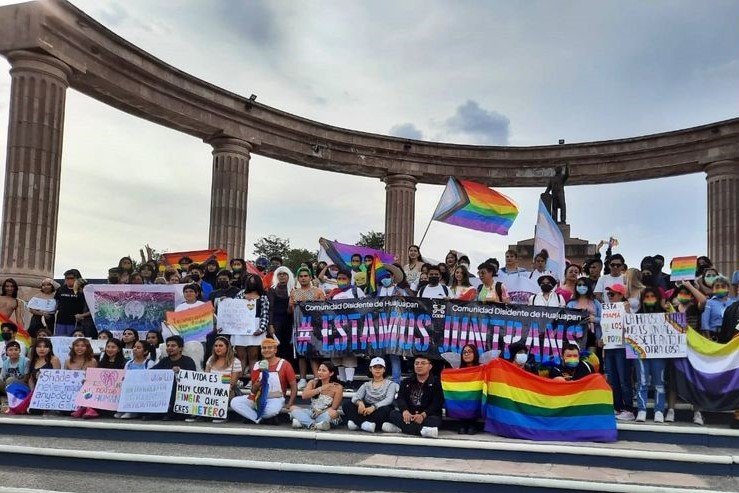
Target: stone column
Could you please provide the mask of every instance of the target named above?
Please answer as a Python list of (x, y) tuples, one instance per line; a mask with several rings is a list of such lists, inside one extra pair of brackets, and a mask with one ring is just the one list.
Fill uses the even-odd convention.
[(401, 259), (405, 258), (408, 247), (413, 244), (414, 232), (415, 198), (416, 185), (418, 181), (414, 176), (399, 174), (387, 175), (383, 180), (386, 184), (385, 242), (385, 250), (396, 255)]
[(248, 169), (250, 158), (251, 145), (247, 142), (240, 139), (228, 137), (218, 137), (208, 142), (213, 146), (213, 165), (210, 220), (209, 237), (209, 248), (218, 248), (225, 249), (231, 258), (243, 258), (245, 253), (248, 181)]
[(715, 267), (722, 273), (729, 276), (739, 267), (739, 160), (728, 160), (711, 163), (705, 167), (708, 191), (707, 195), (708, 255), (713, 262)]
[(44, 54), (17, 50), (7, 55), (11, 68), (11, 87), (2, 225), (2, 245), (0, 249), (0, 276), (15, 278), (22, 286), (39, 286), (41, 278), (53, 276), (56, 244), (65, 102), (71, 68), (59, 60)]

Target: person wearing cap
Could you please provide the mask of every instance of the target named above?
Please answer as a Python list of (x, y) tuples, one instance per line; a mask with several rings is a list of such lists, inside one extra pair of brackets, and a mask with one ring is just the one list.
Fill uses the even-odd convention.
[(550, 274), (543, 274), (538, 277), (537, 282), (540, 288), (541, 292), (535, 295), (530, 296), (529, 301), (529, 305), (547, 307), (564, 307), (566, 303), (563, 296), (554, 292), (557, 282), (555, 278)]
[[(325, 294), (322, 289), (313, 286), (311, 282), (312, 278), (311, 270), (307, 267), (299, 267), (296, 272), (296, 276), (298, 283), (296, 287), (291, 290), (289, 300), (289, 311), (292, 315), (293, 319), (293, 323), (295, 327), (300, 326), (299, 313), (295, 308), (299, 303), (309, 301), (320, 301), (325, 300)], [(315, 376), (320, 360), (316, 358), (309, 358), (307, 354), (306, 356), (298, 356), (298, 364), (300, 376), (298, 383), (298, 390), (303, 390), (307, 384), (307, 362), (310, 361), (311, 369)]]
[(388, 421), (382, 425), (382, 431), (390, 433), (397, 433), (401, 432), (412, 435), (420, 435), (427, 438), (438, 438), (438, 429), (442, 421), (441, 417), (444, 400), (440, 379), (431, 374), (432, 363), (428, 357), (420, 355), (415, 358), (414, 365), (414, 374), (404, 379), (401, 383), (395, 402), (397, 409), (391, 412)]
[[(275, 417), (284, 409), (290, 409), (294, 404), (298, 392), (295, 374), (289, 362), (277, 356), (277, 350), (280, 342), (274, 338), (268, 337), (262, 340), (260, 347), (263, 359), (254, 364), (251, 371), (251, 389), (248, 395), (237, 396), (233, 398), (230, 405), (231, 409), (244, 418), (258, 424), (264, 420), (269, 420)], [(260, 395), (266, 390), (267, 394), (266, 401), (261, 399)], [(286, 404), (286, 393), (289, 388), (290, 394)], [(260, 405), (263, 405), (260, 416), (259, 411)]]
[[(364, 299), (366, 296), (360, 287), (351, 284), (351, 273), (346, 270), (340, 270), (337, 276), (337, 287), (328, 294), (327, 298), (331, 300)], [(332, 363), (337, 366), (338, 375), (338, 379), (349, 387), (353, 387), (354, 376), (357, 365), (357, 357), (353, 354), (345, 354), (345, 355), (331, 358)], [(363, 271), (358, 273), (364, 275)], [(361, 255), (359, 259), (361, 263)]]
[(343, 409), (349, 431), (355, 431), (361, 428), (364, 431), (372, 433), (387, 420), (393, 408), (393, 402), (399, 386), (391, 380), (386, 378), (386, 365), (384, 359), (380, 357), (374, 357), (370, 362), (370, 381), (364, 383), (354, 394), (351, 400), (343, 402)]
[[(606, 378), (612, 389), (616, 419), (622, 421), (631, 421), (635, 419), (633, 403), (634, 395), (634, 389), (632, 383), (633, 361), (626, 358), (625, 347), (621, 346), (604, 349), (604, 365)], [(626, 313), (631, 313), (631, 306), (626, 297), (627, 290), (623, 284), (615, 284), (606, 288), (606, 303), (614, 304), (619, 303), (623, 305)]]
[(615, 254), (610, 257), (608, 265), (610, 272), (609, 274), (600, 276), (593, 291), (599, 301), (604, 302), (606, 293), (605, 292), (608, 287), (618, 284), (625, 286), (626, 284), (625, 278), (623, 274), (626, 268), (625, 260), (621, 254)]

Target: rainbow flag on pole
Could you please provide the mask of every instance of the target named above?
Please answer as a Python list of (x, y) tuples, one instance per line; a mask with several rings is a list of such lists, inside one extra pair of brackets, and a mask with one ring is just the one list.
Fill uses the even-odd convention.
[(207, 335), (213, 330), (214, 324), (214, 310), (211, 301), (195, 307), (177, 312), (166, 312), (166, 322), (167, 326), (173, 334), (182, 336), (185, 342), (192, 341), (200, 342), (205, 341)]
[(518, 208), (512, 200), (504, 195), (482, 184), (470, 181), (460, 180), (450, 177), (432, 219), (470, 229), (507, 235), (509, 229), (518, 215)]
[(569, 382), (557, 381), (531, 374), (504, 360), (497, 359), (478, 367), (442, 371), (442, 380), (448, 416), (463, 419), (475, 419), (475, 407), (480, 404), (484, 414), (486, 431), (511, 438), (545, 441), (586, 441), (609, 442), (618, 439), (613, 406), (612, 390), (601, 374), (592, 374), (580, 380)]

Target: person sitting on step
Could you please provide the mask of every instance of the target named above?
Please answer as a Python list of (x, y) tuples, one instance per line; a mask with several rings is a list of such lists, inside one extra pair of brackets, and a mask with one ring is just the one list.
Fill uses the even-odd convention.
[(372, 433), (387, 420), (392, 409), (393, 402), (399, 386), (392, 380), (386, 378), (386, 365), (384, 359), (380, 357), (374, 357), (370, 363), (370, 381), (363, 384), (353, 396), (350, 402), (344, 402), (343, 409), (349, 430), (354, 431), (360, 428), (364, 431)]

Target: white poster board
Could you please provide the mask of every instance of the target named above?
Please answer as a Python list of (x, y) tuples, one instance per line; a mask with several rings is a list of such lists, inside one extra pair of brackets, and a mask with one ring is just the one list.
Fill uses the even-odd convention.
[(604, 303), (601, 318), (602, 340), (604, 344), (604, 349), (618, 349), (623, 348), (623, 336), (624, 318), (626, 312), (624, 303)]
[(217, 419), (227, 419), (230, 385), (230, 375), (222, 375), (218, 373), (211, 373), (181, 370), (177, 375), (175, 399), (173, 412), (193, 416), (202, 416)]
[(175, 374), (172, 370), (134, 370), (127, 371), (124, 379), (118, 406), (118, 412), (153, 413), (164, 413), (168, 411)]
[(30, 407), (34, 409), (61, 411), (71, 411), (76, 408), (75, 399), (83, 384), (85, 374), (84, 370), (43, 369), (39, 371), (38, 377), (31, 402)]

